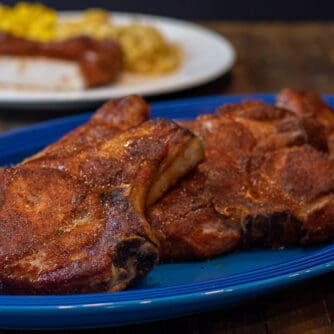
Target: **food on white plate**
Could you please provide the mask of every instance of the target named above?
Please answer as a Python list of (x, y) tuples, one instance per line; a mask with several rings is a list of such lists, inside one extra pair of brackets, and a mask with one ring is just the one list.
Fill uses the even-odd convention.
[(47, 90), (81, 90), (87, 88), (106, 85), (116, 81), (123, 71), (127, 71), (148, 74), (163, 74), (177, 69), (181, 61), (180, 48), (168, 42), (156, 28), (136, 21), (126, 24), (115, 24), (107, 11), (94, 9), (84, 11), (82, 15), (74, 18), (64, 18), (60, 16), (51, 8), (38, 4), (32, 4), (21, 2), (14, 7), (0, 6), (0, 85)]
[(123, 66), (123, 54), (118, 44), (112, 40), (106, 40), (100, 41), (85, 37), (77, 37), (58, 42), (40, 42), (32, 41), (6, 34), (0, 34), (0, 82), (9, 85), (25, 87), (32, 87), (52, 90), (75, 90), (104, 85), (114, 81), (119, 75)]
[(124, 64), (125, 70), (134, 73), (159, 75), (177, 70), (181, 64), (182, 58), (181, 46), (168, 41), (160, 31), (155, 27), (146, 23), (142, 23), (140, 19), (135, 19), (129, 23), (117, 23), (108, 12), (100, 9), (91, 9), (83, 12), (81, 17), (73, 19), (68, 18), (59, 20), (55, 33), (55, 39), (64, 39), (73, 37), (82, 34), (97, 39), (113, 39), (119, 42), (124, 53)]

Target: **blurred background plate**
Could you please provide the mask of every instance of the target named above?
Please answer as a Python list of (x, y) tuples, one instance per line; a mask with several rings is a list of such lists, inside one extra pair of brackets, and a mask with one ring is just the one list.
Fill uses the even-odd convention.
[[(115, 23), (128, 23), (134, 20), (151, 25), (159, 29), (168, 40), (179, 45), (182, 50), (184, 57), (183, 61), (179, 69), (169, 74), (155, 76), (124, 73), (119, 80), (111, 85), (79, 91), (69, 91), (65, 92), (59, 91), (32, 91), (9, 89), (0, 89), (0, 108), (31, 109), (44, 109), (53, 110), (93, 107), (110, 98), (133, 94), (138, 94), (146, 96), (173, 92), (203, 84), (217, 78), (228, 71), (235, 61), (235, 52), (233, 47), (227, 39), (201, 26), (179, 20), (164, 17), (136, 14), (124, 14), (112, 12), (112, 18)], [(69, 18), (79, 16), (81, 12), (63, 12), (60, 17)]]

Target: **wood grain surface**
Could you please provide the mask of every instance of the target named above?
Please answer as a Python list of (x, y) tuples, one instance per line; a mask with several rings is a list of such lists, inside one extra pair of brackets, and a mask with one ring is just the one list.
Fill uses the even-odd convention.
[[(334, 23), (258, 23), (236, 22), (232, 23), (210, 22), (201, 22), (201, 24), (225, 36), (231, 40), (237, 51), (237, 61), (231, 72), (207, 85), (177, 93), (156, 97), (150, 101), (218, 94), (264, 92), (275, 92), (284, 87), (290, 87), (315, 90), (325, 94), (334, 94)], [(124, 334), (137, 333), (167, 334), (174, 333), (214, 334), (218, 333), (249, 334), (282, 333), (286, 334), (311, 333), (334, 333), (334, 272), (259, 298), (226, 308), (187, 317), (145, 324), (115, 328), (80, 331), (60, 331), (52, 333), (120, 333)], [(66, 111), (61, 113), (39, 112), (35, 114), (11, 110), (0, 110), (0, 131), (66, 115)], [(0, 333), (15, 333), (12, 331), (0, 330)]]

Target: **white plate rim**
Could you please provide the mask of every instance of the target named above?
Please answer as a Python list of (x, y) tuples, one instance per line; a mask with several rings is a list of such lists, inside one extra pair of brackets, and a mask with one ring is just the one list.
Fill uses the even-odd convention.
[[(96, 102), (100, 102), (107, 99), (131, 94), (139, 94), (145, 96), (152, 96), (161, 94), (174, 92), (200, 85), (216, 79), (229, 70), (235, 62), (236, 56), (235, 50), (231, 42), (223, 36), (209, 29), (194, 23), (172, 18), (160, 16), (134, 13), (111, 12), (111, 16), (116, 20), (129, 20), (136, 19), (154, 24), (167, 25), (180, 28), (186, 31), (206, 37), (212, 44), (216, 46), (216, 51), (224, 56), (210, 69), (205, 73), (198, 75), (195, 73), (188, 77), (177, 78), (178, 80), (173, 82), (153, 81), (151, 85), (145, 86), (135, 85), (126, 89), (119, 89), (117, 85), (91, 89), (83, 91), (73, 91), (69, 92), (55, 91), (36, 92), (32, 91), (0, 90), (0, 106), (31, 107), (48, 104), (63, 106), (67, 104), (79, 104)], [(81, 11), (69, 11), (65, 12), (59, 12), (60, 17), (66, 18), (80, 15)]]

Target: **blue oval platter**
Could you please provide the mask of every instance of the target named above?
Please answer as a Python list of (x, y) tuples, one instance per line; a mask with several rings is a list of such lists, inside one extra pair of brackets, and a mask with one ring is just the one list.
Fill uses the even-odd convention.
[[(287, 285), (331, 271), (334, 265), (334, 243), (311, 248), (295, 248), (284, 250), (257, 250), (238, 252), (203, 262), (166, 264), (158, 265), (141, 283), (129, 290), (121, 292), (72, 295), (38, 296), (0, 296), (0, 328), (15, 329), (59, 329), (104, 327), (146, 322), (200, 312), (219, 307), (227, 307), (233, 303), (242, 301)], [(7, 166), (18, 162), (56, 140), (62, 135), (87, 120), (91, 114), (83, 114), (50, 121), (0, 134), (0, 166)], [(151, 103), (153, 117), (165, 117), (175, 119), (191, 119), (202, 113), (214, 112), (217, 106), (226, 103), (232, 103), (251, 98), (273, 103), (275, 95), (256, 95), (220, 96)], [(334, 97), (326, 97), (327, 101), (334, 106)]]

